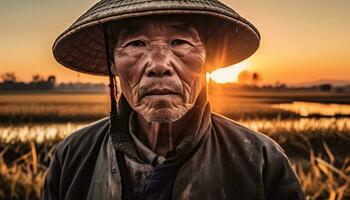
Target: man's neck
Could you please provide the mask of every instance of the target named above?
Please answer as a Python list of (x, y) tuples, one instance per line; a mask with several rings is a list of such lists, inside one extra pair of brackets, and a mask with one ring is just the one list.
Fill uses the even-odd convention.
[(137, 118), (139, 126), (139, 139), (154, 152), (159, 155), (165, 156), (167, 152), (175, 149), (176, 147), (182, 140), (188, 132), (185, 130), (194, 122), (190, 119), (189, 121), (190, 115), (186, 115), (180, 119), (175, 122), (167, 123), (152, 123), (148, 122), (141, 116), (137, 113)]

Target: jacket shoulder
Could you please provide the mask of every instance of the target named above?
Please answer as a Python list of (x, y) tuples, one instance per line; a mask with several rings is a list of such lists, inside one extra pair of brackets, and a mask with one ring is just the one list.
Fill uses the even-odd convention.
[(108, 136), (109, 118), (104, 118), (76, 131), (64, 139), (57, 145), (55, 153), (51, 161), (50, 166), (48, 169), (45, 181), (44, 192), (45, 199), (85, 199), (84, 197), (87, 193), (90, 184), (89, 180), (91, 179), (99, 152), (103, 141)]
[(109, 122), (109, 118), (107, 117), (94, 122), (89, 124), (84, 127), (77, 130), (67, 137), (60, 142), (63, 143), (59, 145), (63, 146), (70, 145), (74, 146), (79, 145), (86, 142), (88, 143), (93, 141), (94, 138), (99, 137), (102, 133), (103, 135), (105, 129), (108, 128)]
[(239, 174), (245, 174), (246, 176), (241, 179), (241, 185), (249, 174), (250, 176), (249, 180), (253, 182), (254, 187), (260, 185), (265, 197), (264, 199), (304, 199), (299, 180), (297, 176), (293, 170), (288, 158), (281, 147), (274, 140), (263, 134), (252, 130), (238, 123), (223, 116), (213, 113), (212, 116), (213, 131), (214, 135), (212, 145), (216, 145), (221, 157), (225, 157), (223, 165), (230, 165), (227, 163), (232, 163), (230, 169), (236, 170), (240, 168)]
[(245, 126), (237, 122), (219, 114), (213, 112), (212, 117), (213, 126), (216, 131), (216, 136), (224, 140), (227, 145), (243, 145), (246, 150), (253, 151), (251, 150), (259, 151), (266, 148), (281, 154), (284, 156), (284, 152), (280, 145), (272, 139), (262, 133), (252, 130)]
[(58, 157), (59, 160), (65, 159), (63, 158), (66, 157), (66, 154), (73, 154), (71, 153), (77, 154), (89, 151), (89, 149), (90, 149), (97, 145), (103, 139), (105, 135), (108, 131), (109, 123), (109, 118), (105, 117), (86, 126), (77, 130), (67, 137), (61, 141), (58, 145), (56, 149), (56, 153)]

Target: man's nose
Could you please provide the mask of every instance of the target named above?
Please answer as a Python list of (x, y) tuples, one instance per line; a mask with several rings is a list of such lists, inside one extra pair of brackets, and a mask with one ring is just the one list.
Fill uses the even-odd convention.
[(153, 77), (172, 76), (174, 72), (173, 66), (172, 68), (171, 64), (171, 56), (167, 49), (160, 48), (152, 52), (152, 54), (150, 58), (149, 65), (145, 71), (147, 76), (149, 77)]

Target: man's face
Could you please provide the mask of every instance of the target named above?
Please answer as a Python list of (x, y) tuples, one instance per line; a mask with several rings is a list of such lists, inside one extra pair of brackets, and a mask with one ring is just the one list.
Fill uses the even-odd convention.
[(115, 48), (114, 57), (116, 70), (119, 76), (122, 92), (133, 109), (149, 122), (159, 122), (161, 123), (172, 122), (184, 116), (193, 106), (198, 96), (200, 91), (205, 84), (205, 66), (206, 50), (204, 44), (201, 40), (198, 32), (194, 26), (175, 19), (145, 18), (134, 20), (121, 28)]

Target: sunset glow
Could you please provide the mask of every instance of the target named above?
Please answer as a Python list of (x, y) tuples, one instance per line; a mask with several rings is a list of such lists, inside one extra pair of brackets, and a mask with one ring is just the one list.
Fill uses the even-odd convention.
[(208, 80), (210, 79), (218, 83), (232, 83), (237, 82), (238, 75), (249, 66), (248, 62), (241, 62), (241, 63), (228, 67), (220, 69), (218, 69), (210, 73), (207, 73)]
[[(263, 1), (253, 0), (249, 1), (241, 0), (223, 0), (221, 1), (231, 7), (255, 25), (261, 34), (261, 41), (258, 51), (249, 58), (251, 65), (237, 65), (213, 72), (209, 75), (211, 80), (222, 83), (235, 82), (240, 71), (246, 67), (248, 72), (258, 72), (263, 78), (260, 84), (273, 84), (277, 82), (282, 82), (288, 84), (301, 84), (306, 82), (322, 80), (336, 80), (343, 81), (349, 80), (350, 68), (349, 50), (350, 38), (350, 26), (348, 25), (350, 1), (346, 0), (326, 1), (297, 1), (293, 0), (277, 1)], [(0, 22), (1, 26), (0, 37), (0, 75), (6, 73), (14, 73), (19, 81), (30, 82), (34, 74), (38, 74), (46, 78), (51, 75), (55, 75), (58, 82), (79, 82), (108, 83), (108, 77), (94, 76), (73, 71), (62, 66), (55, 60), (52, 54), (52, 45), (56, 38), (84, 12), (98, 1), (94, 0), (77, 0), (21, 1), (1, 0), (0, 5)]]

